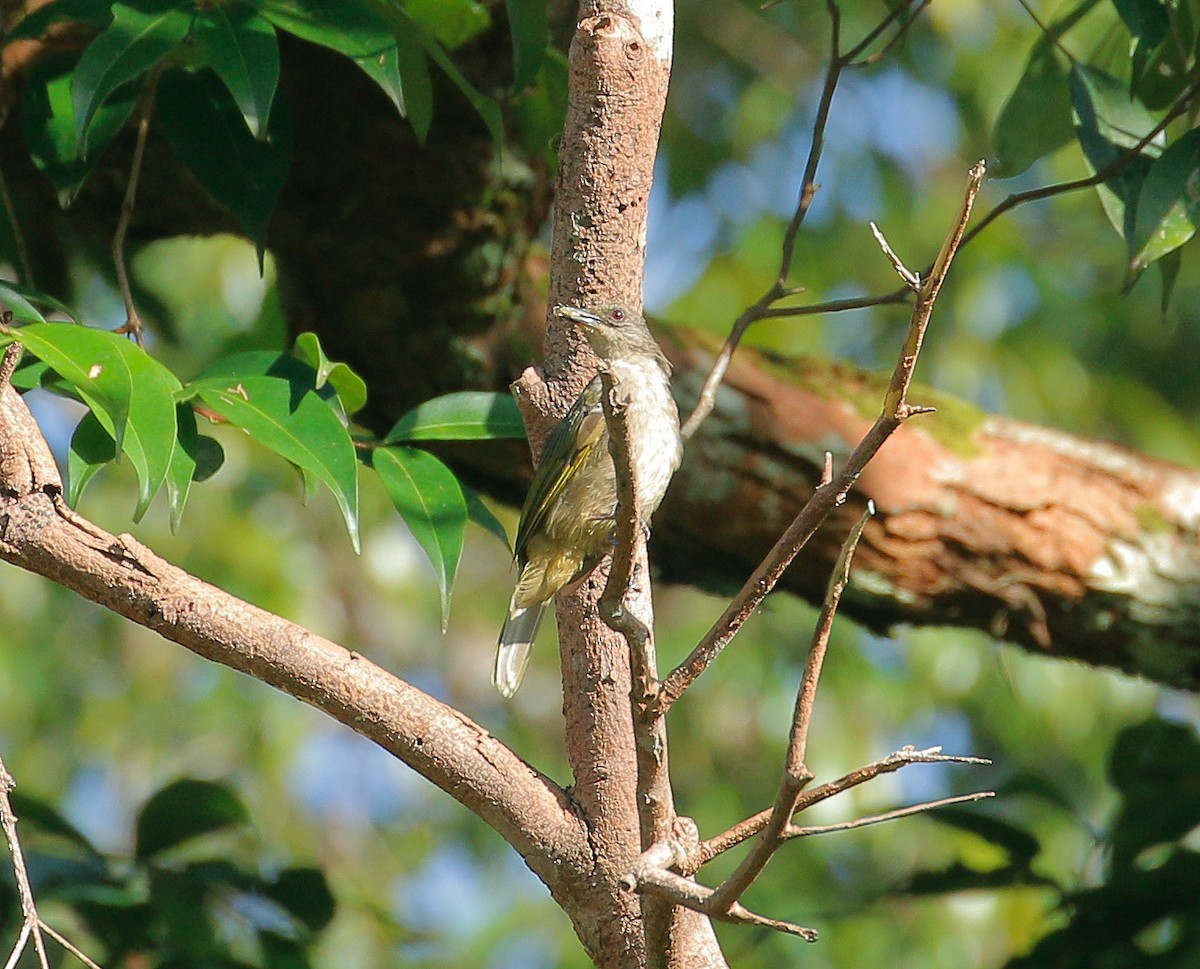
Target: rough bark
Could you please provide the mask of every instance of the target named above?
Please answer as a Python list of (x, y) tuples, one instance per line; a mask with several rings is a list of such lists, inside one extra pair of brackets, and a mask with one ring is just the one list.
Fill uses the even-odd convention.
[[(584, 305), (611, 302), (642, 306), (647, 206), (670, 70), (671, 4), (660, 0), (608, 3), (598, 0), (581, 4), (581, 18), (571, 47), (568, 109), (561, 145), (552, 226), (549, 305)], [(724, 966), (724, 961), (707, 920), (646, 895), (639, 900), (618, 884), (643, 847), (639, 828), (637, 747), (630, 701), (631, 681), (628, 644), (598, 618), (597, 605), (608, 572), (602, 568), (574, 591), (558, 597), (557, 605), (568, 753), (575, 781), (573, 794), (587, 823), (596, 855), (603, 907), (596, 912), (604, 945), (601, 966)], [(548, 316), (543, 370), (528, 369), (515, 386), (536, 444), (552, 421), (560, 417), (595, 371), (595, 361), (580, 334), (558, 317)], [(632, 598), (633, 609), (648, 623), (653, 622), (648, 582)], [(669, 795), (663, 808), (668, 826), (675, 816)]]

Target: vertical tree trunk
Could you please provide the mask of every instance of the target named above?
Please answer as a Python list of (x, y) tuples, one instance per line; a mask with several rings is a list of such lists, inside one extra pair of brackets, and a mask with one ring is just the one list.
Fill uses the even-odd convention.
[[(553, 228), (549, 305), (617, 302), (642, 306), (647, 208), (671, 62), (672, 6), (669, 0), (639, 0), (630, 4), (592, 0), (581, 5), (581, 18), (570, 52), (569, 107), (561, 145)], [(568, 751), (574, 774), (573, 795), (588, 828), (596, 859), (593, 897), (586, 906), (595, 918), (572, 916), (595, 963), (603, 967), (725, 965), (708, 920), (691, 913), (675, 912), (658, 899), (639, 900), (617, 884), (642, 849), (637, 800), (637, 758), (630, 701), (631, 683), (628, 645), (598, 618), (596, 604), (608, 573), (602, 566), (574, 592), (559, 597), (557, 605)], [(526, 371), (517, 387), (536, 443), (553, 420), (561, 416), (595, 371), (595, 361), (581, 337), (553, 315), (548, 320), (544, 372)], [(653, 615), (646, 582), (636, 611), (647, 619)]]

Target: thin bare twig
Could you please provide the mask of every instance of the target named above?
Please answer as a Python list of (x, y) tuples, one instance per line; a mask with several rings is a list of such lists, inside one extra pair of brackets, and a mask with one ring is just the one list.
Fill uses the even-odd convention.
[(892, 248), (885, 236), (873, 220), (868, 223), (871, 231), (884, 254), (892, 264), (895, 270), (911, 291), (918, 291), (920, 286), (920, 275), (908, 269)]
[[(959, 249), (966, 247), (997, 219), (1008, 212), (1024, 204), (1100, 185), (1119, 175), (1176, 119), (1187, 111), (1200, 90), (1200, 80), (1181, 93), (1161, 121), (1135, 144), (1102, 169), (1089, 176), (1011, 194), (985, 214), (962, 238)], [(790, 318), (868, 308), (905, 302), (912, 293), (907, 285), (886, 293), (787, 307), (772, 307), (764, 311), (760, 318)]]
[(818, 934), (814, 929), (756, 914), (737, 903), (724, 910), (712, 905), (713, 891), (708, 888), (682, 876), (662, 869), (650, 868), (645, 871), (634, 889), (639, 892), (659, 895), (676, 904), (704, 914), (713, 919), (730, 923), (752, 925), (796, 936), (810, 942), (817, 942)]
[(125, 324), (116, 330), (120, 333), (131, 334), (139, 345), (143, 345), (143, 326), (133, 298), (125, 256), (125, 240), (136, 203), (136, 198), (157, 88), (163, 67), (161, 62), (151, 72), (139, 96), (135, 112), (137, 119), (136, 140), (130, 168), (130, 173), (112, 245), (112, 256), (116, 272), (118, 285), (125, 307), (127, 318)]
[[(27, 946), (28, 940), (32, 937), (40, 969), (50, 969), (43, 931), (86, 964), (91, 969), (100, 969), (97, 965), (61, 935), (49, 927), (39, 916), (26, 865), (16, 829), (17, 819), (11, 805), (10, 795), (16, 783), (0, 759), (0, 827), (3, 831), (9, 850), (22, 911), (22, 929), (4, 969), (14, 969)], [(9, 359), (6, 353), (5, 362)]]
[(723, 650), (778, 582), (793, 559), (836, 505), (842, 502), (868, 461), (899, 426), (910, 417), (930, 409), (907, 404), (906, 394), (938, 292), (960, 242), (986, 168), (981, 160), (971, 171), (962, 207), (926, 279), (914, 307), (905, 340), (885, 398), (882, 413), (846, 461), (835, 480), (818, 488), (701, 642), (664, 680), (654, 705), (661, 713), (668, 709)]
[(101, 967), (85, 953), (72, 943), (64, 936), (43, 920), (39, 919), (39, 924), (42, 930), (59, 944), (63, 948), (73, 955), (90, 969), (101, 969)]
[(789, 825), (782, 834), (785, 839), (790, 839), (851, 830), (918, 814), (961, 803), (971, 803), (996, 796), (994, 791), (981, 791), (968, 794), (952, 796), (928, 801), (879, 814), (842, 822), (816, 826)]
[(1102, 184), (1117, 176), (1129, 165), (1177, 118), (1187, 111), (1193, 99), (1200, 91), (1200, 79), (1191, 85), (1179, 96), (1163, 118), (1131, 148), (1126, 151), (1104, 168), (1087, 177), (1011, 194), (989, 211), (962, 239), (961, 246), (967, 245), (1000, 216), (1022, 204)]
[[(872, 763), (856, 769), (834, 780), (802, 792), (796, 803), (795, 813), (799, 813), (814, 805), (867, 782), (882, 774), (891, 773), (911, 764), (952, 763), (985, 765), (992, 763), (984, 758), (969, 756), (943, 754), (940, 746), (923, 749), (907, 746)], [(760, 833), (770, 820), (772, 809), (765, 809), (716, 836), (700, 843), (691, 864), (702, 866), (714, 858)]]
[(868, 509), (847, 535), (832, 573), (819, 617), (814, 629), (809, 653), (797, 695), (783, 774), (770, 818), (760, 838), (735, 871), (715, 889), (711, 905), (726, 908), (736, 902), (759, 875), (774, 853), (786, 840), (784, 833), (794, 813), (797, 800), (803, 788), (813, 776), (806, 764), (807, 737), (820, 676), (834, 619), (841, 596), (849, 580), (851, 561), (865, 525), (874, 512), (873, 503), (868, 503)]
[[(903, 38), (922, 11), (928, 6), (931, 0), (919, 0), (915, 7), (910, 3), (897, 5), (882, 22), (865, 35), (861, 41), (846, 54), (847, 66), (853, 68), (869, 66), (879, 61)], [(891, 24), (903, 17), (896, 32), (880, 50), (859, 60), (859, 58)]]
[(813, 136), (802, 179), (797, 206), (782, 240), (780, 268), (775, 280), (763, 295), (737, 318), (703, 385), (694, 409), (681, 428), (683, 439), (689, 439), (711, 412), (715, 404), (717, 389), (722, 381), (741, 338), (752, 323), (761, 319), (774, 302), (787, 295), (787, 279), (792, 267), (796, 239), (818, 188), (815, 178), (824, 144), (824, 134), (833, 97), (841, 74), (845, 67), (840, 54), (840, 10), (834, 0), (826, 0), (830, 21), (830, 56), (813, 126)]

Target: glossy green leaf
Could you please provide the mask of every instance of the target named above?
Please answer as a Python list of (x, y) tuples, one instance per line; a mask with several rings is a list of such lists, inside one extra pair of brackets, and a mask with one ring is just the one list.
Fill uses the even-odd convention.
[(0, 41), (0, 47), (16, 40), (40, 38), (51, 25), (58, 22), (71, 22), (101, 28), (106, 27), (112, 19), (112, 0), (55, 0), (34, 10), (21, 19)]
[(259, 0), (256, 4), (259, 13), (276, 26), (304, 40), (326, 47), (353, 58), (377, 56), (393, 43), (392, 36), (377, 14), (362, 2), (343, 0)]
[(92, 477), (104, 466), (116, 460), (117, 448), (112, 436), (105, 429), (93, 412), (89, 411), (80, 421), (73, 433), (68, 452), (68, 479), (67, 502), (75, 507)]
[[(1122, 150), (1134, 147), (1157, 125), (1156, 119), (1138, 102), (1131, 97), (1125, 84), (1101, 71), (1076, 63), (1071, 69), (1069, 85), (1076, 123), (1076, 134), (1092, 173), (1107, 169), (1125, 155)], [(1119, 173), (1097, 187), (1101, 202), (1110, 221), (1121, 236), (1127, 240), (1133, 237), (1136, 200), (1153, 159), (1161, 149), (1164, 137), (1160, 135), (1143, 149), (1143, 154), (1126, 164)]]
[(498, 144), (503, 142), (504, 135), (502, 114), (498, 103), (493, 99), (483, 94), (470, 83), (442, 48), (432, 37), (422, 37), (422, 43), (430, 59), (439, 66), (472, 106), (483, 121), (494, 141)]
[(233, 106), (222, 84), (209, 72), (172, 71), (161, 79), (156, 120), (182, 161), (216, 202), (226, 207), (258, 247), (260, 259), (265, 248), (269, 225), (290, 166), (292, 145), (292, 118), (285, 98), (275, 98), (266, 139), (255, 139), (247, 128), (240, 111)]
[(1021, 174), (1040, 158), (1056, 150), (1071, 140), (1073, 133), (1070, 98), (1067, 86), (1067, 74), (1060, 61), (1057, 49), (1051, 39), (1043, 38), (1034, 45), (1022, 76), (1003, 107), (993, 130), (993, 141), (997, 163), (992, 167), (993, 178), (1008, 178)]
[(1113, 0), (1113, 4), (1134, 39), (1147, 40), (1153, 45), (1158, 44), (1166, 34), (1169, 24), (1169, 20), (1165, 3), (1161, 0)]
[[(188, 391), (200, 397), (205, 406), (232, 424), (245, 430), (258, 442), (321, 481), (332, 492), (342, 512), (355, 549), (359, 549), (357, 464), (354, 445), (343, 423), (315, 388), (315, 371), (293, 357), (249, 352), (219, 363), (189, 385)], [(264, 356), (276, 358), (267, 375), (257, 372)], [(238, 370), (239, 363), (251, 364), (246, 370)]]
[(375, 449), (369, 457), (390, 498), (434, 567), (440, 591), (443, 631), (447, 624), (453, 583), (461, 553), (468, 514), (461, 487), (453, 473), (436, 457), (422, 450), (396, 447)]
[(178, 531), (185, 505), (193, 482), (203, 481), (212, 476), (224, 462), (224, 450), (214, 438), (199, 435), (195, 414), (189, 403), (179, 403), (176, 408), (178, 445), (173, 455), (166, 482), (169, 505), (170, 526), (173, 533)]
[(310, 932), (318, 932), (327, 926), (335, 913), (336, 903), (323, 873), (317, 868), (289, 868), (279, 873), (275, 881), (264, 887), (264, 894), (281, 905), (296, 918), (300, 920)]
[(403, 9), (440, 44), (449, 50), (455, 50), (478, 36), (490, 26), (492, 18), (487, 5), (479, 0), (404, 0)]
[(1200, 221), (1200, 129), (1193, 129), (1168, 146), (1149, 168), (1137, 199), (1135, 226), (1130, 243), (1130, 275), (1139, 274), (1151, 263), (1182, 245), (1192, 238)]
[(469, 519), (496, 537), (511, 552), (512, 548), (507, 532), (504, 526), (484, 503), (477, 491), (460, 483), (466, 503)]
[(524, 438), (526, 434), (524, 424), (516, 403), (509, 394), (482, 392), (458, 392), (426, 401), (400, 418), (384, 438), (386, 443), (427, 440), (469, 440), (503, 438)]
[(196, 44), (201, 53), (201, 63), (211, 67), (231, 94), (251, 134), (257, 139), (265, 138), (279, 78), (280, 65), (278, 43), (273, 25), (244, 5), (230, 6), (212, 6), (197, 20), (195, 31)]
[(19, 322), (32, 323), (46, 323), (43, 313), (36, 308), (39, 304), (55, 311), (63, 313), (72, 319), (76, 319), (69, 308), (55, 298), (8, 280), (0, 279), (0, 306), (12, 314), (12, 319)]
[(44, 323), (30, 325), (0, 336), (2, 344), (19, 340), (29, 352), (45, 362), (79, 393), (123, 453), (129, 456), (139, 478), (139, 498), (133, 517), (139, 521), (163, 483), (176, 445), (175, 397), (181, 386), (176, 376), (127, 339), (115, 333), (68, 324)]
[(21, 123), (30, 154), (36, 165), (54, 183), (61, 207), (68, 207), (103, 150), (127, 122), (136, 104), (136, 93), (131, 84), (119, 89), (93, 115), (89, 137), (90, 153), (86, 159), (80, 156), (71, 88), (72, 72), (76, 59), (72, 56), (54, 56), (36, 63), (27, 77), (22, 100)]
[(1176, 250), (1159, 259), (1155, 264), (1159, 269), (1161, 284), (1160, 310), (1164, 315), (1168, 311), (1182, 264), (1181, 252)]
[(248, 823), (250, 819), (248, 811), (238, 796), (226, 786), (211, 782), (191, 779), (174, 782), (155, 793), (144, 805), (137, 818), (135, 838), (135, 859), (145, 862), (195, 837)]
[(423, 46), (411, 36), (396, 36), (393, 50), (398, 74), (401, 80), (403, 104), (399, 109), (412, 126), (419, 142), (424, 143), (432, 123), (433, 111), (433, 92), (428, 63)]
[(170, 6), (141, 8), (127, 3), (114, 3), (112, 22), (83, 52), (73, 73), (72, 86), (73, 105), (80, 156), (88, 156), (92, 147), (89, 141), (90, 127), (95, 113), (120, 86), (139, 77), (178, 47), (191, 28), (195, 8), (191, 2), (181, 1)]
[[(483, 120), (494, 140), (500, 143), (503, 139), (503, 124), (499, 106), (495, 100), (482, 94), (464, 76), (434, 37), (403, 8), (380, 0), (368, 0), (371, 7), (387, 25), (397, 39), (418, 43), (430, 59), (436, 63), (466, 98)], [(404, 65), (402, 57), (400, 68), (403, 77)]]
[(347, 363), (329, 361), (316, 333), (306, 332), (296, 337), (294, 354), (316, 371), (316, 388), (320, 389), (328, 383), (336, 391), (347, 414), (352, 415), (362, 409), (367, 399), (367, 387), (365, 382)]
[(547, 0), (505, 0), (512, 36), (514, 67), (514, 90), (519, 91), (532, 84), (538, 75), (548, 42)]

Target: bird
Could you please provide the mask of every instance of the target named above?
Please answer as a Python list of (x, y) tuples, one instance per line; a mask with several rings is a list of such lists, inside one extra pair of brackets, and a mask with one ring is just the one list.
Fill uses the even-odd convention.
[[(602, 382), (599, 373), (584, 389), (561, 422), (550, 432), (522, 510), (513, 552), (519, 573), (498, 642), (492, 680), (502, 697), (511, 698), (520, 685), (544, 608), (555, 594), (586, 576), (611, 549), (617, 499), (614, 468), (602, 403)], [(670, 390), (671, 367), (650, 332), (641, 313), (617, 302), (593, 307), (556, 306), (555, 314), (580, 328), (615, 385), (616, 395), (628, 401), (625, 412), (640, 514), (644, 528), (659, 505), (683, 455), (678, 410)]]

